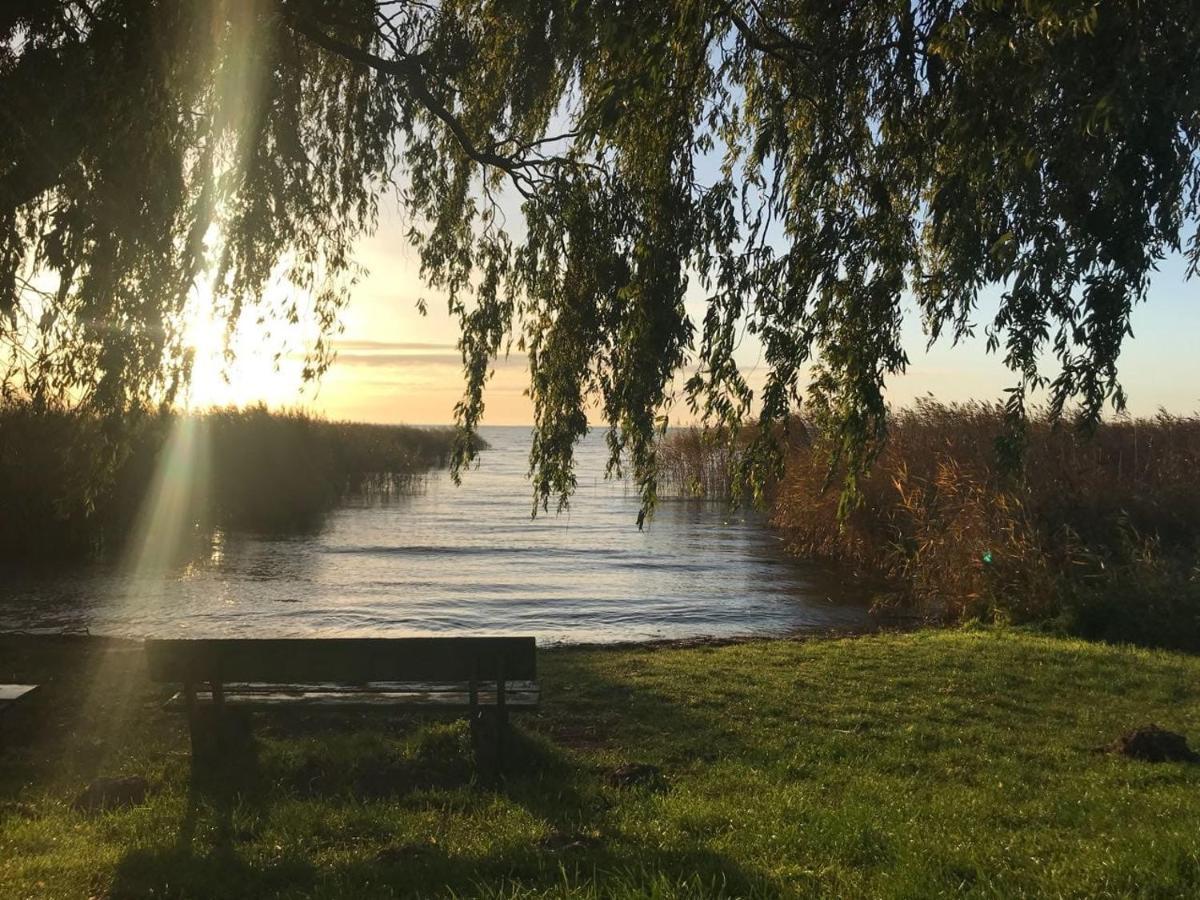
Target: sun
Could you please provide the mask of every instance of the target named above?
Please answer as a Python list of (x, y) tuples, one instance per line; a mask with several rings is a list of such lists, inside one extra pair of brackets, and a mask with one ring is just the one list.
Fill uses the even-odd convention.
[(262, 403), (275, 407), (299, 404), (304, 399), (303, 362), (299, 348), (303, 347), (305, 335), (301, 326), (272, 320), (260, 321), (252, 315), (243, 315), (228, 336), (226, 319), (213, 297), (211, 288), (206, 285), (194, 290), (184, 317), (183, 342), (193, 354), (192, 370), (183, 405), (187, 410), (201, 410), (213, 407), (240, 406)]

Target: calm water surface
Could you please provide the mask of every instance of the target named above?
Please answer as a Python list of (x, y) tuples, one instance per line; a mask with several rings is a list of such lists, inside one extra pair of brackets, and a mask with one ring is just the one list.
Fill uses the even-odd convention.
[(778, 539), (755, 513), (731, 512), (724, 503), (666, 499), (643, 532), (636, 529), (637, 497), (624, 484), (603, 481), (604, 447), (602, 433), (590, 435), (579, 450), (579, 488), (567, 513), (529, 518), (531, 489), (526, 477), (529, 430), (524, 428), (483, 429), (492, 447), (458, 488), (443, 474), (433, 474), (413, 493), (382, 503), (349, 505), (335, 511), (316, 533), (281, 537), (231, 534), (216, 535), (201, 560), (163, 573), (130, 575), (117, 566), (58, 571), (11, 569), (0, 574), (0, 630), (81, 630), (126, 636), (249, 636), (532, 633), (545, 642), (599, 642), (853, 627), (868, 621), (864, 608), (839, 592), (838, 580), (823, 569), (785, 557)]

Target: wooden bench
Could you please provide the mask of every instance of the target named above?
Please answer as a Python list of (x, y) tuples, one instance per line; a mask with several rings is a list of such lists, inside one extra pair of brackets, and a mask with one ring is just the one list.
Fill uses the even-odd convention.
[(285, 707), (306, 707), (320, 709), (399, 707), (460, 710), (470, 713), (473, 727), (486, 709), (495, 716), (498, 760), (501, 764), (509, 710), (536, 707), (540, 696), (536, 676), (536, 643), (533, 637), (440, 637), (434, 638), (358, 639), (153, 639), (145, 643), (151, 679), (183, 686), (167, 703), (180, 706), (188, 712), (193, 758), (196, 750), (197, 708), (211, 704), (219, 714), (227, 706), (265, 709)]
[(24, 684), (0, 684), (0, 714), (2, 714), (21, 700), (37, 690), (38, 685)]
[[(23, 684), (0, 684), (0, 720), (4, 719), (7, 712), (21, 701), (38, 689), (39, 685)], [(0, 739), (3, 739), (3, 731), (0, 731)]]

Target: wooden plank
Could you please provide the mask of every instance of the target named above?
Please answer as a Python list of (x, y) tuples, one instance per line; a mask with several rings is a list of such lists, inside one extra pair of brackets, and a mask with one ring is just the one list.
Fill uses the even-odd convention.
[(147, 640), (146, 647), (151, 677), (158, 681), (285, 682), (333, 682), (360, 683), (389, 681), (468, 682), (472, 677), (495, 681), (502, 671), (507, 679), (536, 680), (536, 640), (531, 637), (447, 637), (437, 638), (196, 639)]
[[(453, 708), (469, 707), (471, 700), (468, 692), (452, 692), (448, 691), (395, 693), (388, 692), (290, 691), (235, 693), (226, 689), (223, 701), (225, 706), (249, 707), (314, 706), (331, 708), (338, 707), (384, 707)], [(527, 708), (538, 706), (540, 695), (537, 691), (505, 692), (505, 705)], [(477, 701), (480, 706), (496, 706), (497, 695), (494, 691), (490, 693), (480, 692)], [(197, 691), (195, 702), (199, 705), (212, 704), (213, 698), (210, 691)], [(174, 707), (183, 706), (185, 699), (181, 691), (172, 697), (168, 705)]]
[(36, 690), (40, 686), (27, 684), (0, 684), (0, 702), (14, 702), (26, 696)]
[[(458, 693), (470, 691), (470, 682), (372, 682), (365, 684), (348, 684), (324, 682), (294, 683), (267, 682), (261, 683), (229, 682), (223, 685), (226, 694), (270, 693), (287, 692), (297, 693), (310, 692), (363, 693), (424, 693), (445, 692)], [(506, 682), (506, 691), (537, 692), (541, 689), (536, 682), (528, 681)], [(481, 682), (476, 685), (477, 690), (496, 692), (497, 682)]]

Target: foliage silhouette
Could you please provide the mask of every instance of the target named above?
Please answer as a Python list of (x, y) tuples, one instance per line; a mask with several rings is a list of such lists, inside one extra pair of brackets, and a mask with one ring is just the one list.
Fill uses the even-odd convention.
[[(930, 340), (970, 334), (981, 289), (997, 285), (1002, 297), (986, 336), (1015, 375), (1007, 412), (1019, 429), (1029, 391), (1046, 388), (1053, 413), (1077, 400), (1086, 423), (1124, 402), (1116, 360), (1156, 262), (1184, 246), (1193, 273), (1198, 265), (1200, 13), (1190, 0), (1127, 4), (1048, 0), (1011, 4), (973, 0), (879, 0), (851, 5), (792, 0), (673, 0), (662, 2), (273, 0), (17, 2), (0, 14), (0, 313), (0, 339), (11, 355), (5, 388), (39, 400), (61, 396), (104, 412), (170, 400), (190, 368), (179, 319), (199, 278), (211, 281), (214, 307), (231, 322), (246, 313), (316, 323), (307, 375), (320, 374), (354, 275), (353, 241), (374, 227), (380, 193), (397, 184), (424, 275), (461, 321), (466, 391), (456, 415), (465, 436), (479, 424), (491, 360), (514, 345), (528, 353), (537, 430), (530, 461), (537, 505), (565, 502), (573, 486), (573, 449), (595, 401), (608, 425), (614, 467), (626, 452), (647, 509), (656, 499), (657, 444), (685, 370), (684, 399), (712, 421), (732, 427), (752, 414), (763, 426), (784, 421), (804, 391), (809, 363), (820, 362), (851, 494), (885, 433), (884, 383), (907, 366), (900, 336), (903, 297), (914, 296)], [(767, 381), (756, 397), (734, 357), (744, 329), (763, 342)], [(762, 485), (780, 465), (771, 427), (761, 427), (745, 466), (751, 485)], [(684, 306), (690, 289), (705, 300), (700, 322)], [(278, 297), (266, 289), (277, 273), (296, 289)], [(454, 456), (460, 468), (475, 452), (465, 439)]]

